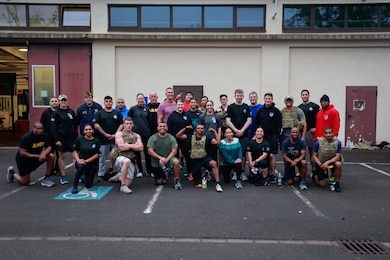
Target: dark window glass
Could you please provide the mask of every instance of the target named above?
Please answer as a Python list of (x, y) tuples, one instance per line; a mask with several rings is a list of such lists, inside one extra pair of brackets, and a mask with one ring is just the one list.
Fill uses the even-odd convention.
[(376, 27), (378, 26), (377, 21), (378, 23), (378, 8), (377, 6), (367, 5), (355, 5), (351, 6), (348, 6), (348, 27), (351, 28), (369, 28)]
[(204, 9), (204, 27), (207, 28), (233, 28), (233, 7), (231, 6), (206, 6)]
[(315, 8), (315, 28), (344, 28), (345, 7), (339, 6), (320, 6)]
[(385, 5), (381, 7), (381, 27), (390, 27), (390, 5)]
[(69, 7), (65, 7), (63, 10), (63, 21), (62, 25), (65, 26), (90, 26), (90, 12), (89, 8), (81, 8), (83, 7), (77, 8)]
[(168, 6), (142, 6), (141, 9), (141, 27), (144, 28), (170, 28), (170, 7)]
[(241, 7), (237, 8), (237, 27), (264, 27), (264, 8), (244, 8)]
[(26, 26), (26, 5), (10, 4), (0, 4), (0, 26), (15, 27), (22, 27)]
[(284, 8), (283, 27), (286, 28), (310, 28), (311, 16), (311, 8), (309, 7), (300, 7), (296, 8)]
[(137, 27), (137, 7), (110, 7), (110, 26), (113, 27)]
[(174, 12), (172, 13), (173, 19), (173, 28), (201, 28), (201, 22), (202, 10), (200, 6), (174, 6), (172, 10)]
[(59, 27), (59, 23), (58, 14), (59, 14), (58, 5), (30, 5), (29, 8), (29, 22), (31, 27)]

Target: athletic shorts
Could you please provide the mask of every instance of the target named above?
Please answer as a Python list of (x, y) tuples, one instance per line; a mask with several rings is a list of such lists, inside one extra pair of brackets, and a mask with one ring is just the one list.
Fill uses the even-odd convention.
[(73, 147), (75, 143), (76, 139), (76, 137), (72, 137), (62, 138), (61, 136), (60, 140), (62, 144), (62, 146), (56, 146), (58, 151), (63, 153), (66, 152), (73, 152)]
[(270, 153), (275, 154), (279, 153), (278, 152), (278, 136), (276, 135), (265, 135), (264, 138), (264, 140), (268, 141), (268, 142), (270, 145)]
[[(294, 179), (296, 175), (295, 171), (295, 167), (291, 167), (289, 162), (284, 162), (285, 168), (285, 172), (284, 179), (288, 180), (292, 180)], [(300, 171), (302, 164), (300, 161), (297, 165), (297, 166)]]
[(320, 166), (316, 164), (316, 169), (314, 173), (314, 175), (317, 175), (318, 177), (318, 181), (322, 181), (327, 179), (329, 178), (328, 173), (329, 175), (329, 171), (328, 170), (324, 171)]
[(37, 159), (33, 159), (23, 158), (19, 156), (16, 156), (16, 161), (20, 176), (24, 176), (28, 175), (32, 172), (36, 170), (39, 166), (45, 163), (47, 161), (40, 161)]
[[(134, 178), (135, 166), (134, 161), (131, 161), (129, 165), (128, 170), (127, 178), (132, 180)], [(122, 167), (122, 161), (125, 159), (130, 159), (124, 156), (119, 156), (115, 159), (115, 163), (114, 163), (117, 170), (120, 172)]]
[(313, 148), (314, 144), (314, 137), (313, 133), (312, 133), (308, 131), (307, 133), (306, 131), (306, 135), (305, 139), (307, 147), (312, 148)]
[(255, 162), (255, 167), (257, 168), (264, 169), (269, 167), (269, 163), (268, 159), (264, 159), (260, 161), (256, 163)]

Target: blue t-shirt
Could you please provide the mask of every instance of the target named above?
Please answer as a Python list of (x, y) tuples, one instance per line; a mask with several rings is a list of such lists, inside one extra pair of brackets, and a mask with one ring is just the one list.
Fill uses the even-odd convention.
[(297, 158), (301, 155), (301, 151), (306, 151), (306, 142), (301, 139), (298, 139), (297, 143), (295, 143), (295, 144), (291, 142), (290, 138), (287, 138), (282, 144), (282, 149), (281, 149), (283, 154), (287, 154), (288, 157), (292, 160), (296, 159)]

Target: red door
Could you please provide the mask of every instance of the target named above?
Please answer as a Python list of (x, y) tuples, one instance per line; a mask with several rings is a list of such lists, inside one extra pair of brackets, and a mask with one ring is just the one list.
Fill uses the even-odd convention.
[(83, 92), (91, 90), (91, 44), (71, 44), (67, 45), (51, 44), (29, 44), (28, 58), (29, 68), (29, 75), (30, 111), (29, 117), (30, 119), (30, 130), (32, 127), (33, 123), (40, 120), (41, 113), (47, 108), (45, 107), (33, 107), (32, 94), (32, 65), (53, 65), (55, 68), (55, 95), (57, 96), (62, 93), (68, 95), (69, 106), (76, 111), (77, 109), (84, 101)]
[(352, 142), (355, 144), (358, 142), (360, 137), (364, 139), (373, 143), (376, 143), (376, 124), (377, 102), (377, 86), (346, 86), (346, 117), (345, 136), (346, 142), (350, 136)]

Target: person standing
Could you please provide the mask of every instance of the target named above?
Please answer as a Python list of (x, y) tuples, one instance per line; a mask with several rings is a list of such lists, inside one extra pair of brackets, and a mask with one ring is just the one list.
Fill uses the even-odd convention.
[(193, 97), (194, 97), (192, 92), (191, 91), (187, 91), (185, 94), (185, 98), (183, 102), (184, 106), (184, 112), (187, 112), (190, 108), (191, 107), (190, 102)]
[(128, 114), (129, 110), (127, 108), (125, 104), (125, 102), (123, 98), (118, 98), (117, 101), (117, 103), (114, 109), (120, 112), (121, 113), (123, 118), (125, 118)]
[(149, 154), (152, 158), (152, 163), (153, 171), (155, 174), (155, 185), (162, 185), (166, 183), (168, 176), (166, 173), (168, 169), (173, 169), (174, 173), (174, 186), (173, 186), (175, 190), (182, 190), (182, 185), (180, 179), (180, 161), (176, 156), (178, 148), (177, 142), (175, 137), (168, 133), (168, 128), (166, 122), (160, 122), (158, 125), (158, 132), (150, 137), (147, 144)]
[[(298, 127), (293, 127), (290, 132), (290, 138), (285, 140), (282, 144), (282, 151), (284, 162), (285, 170), (285, 174), (284, 178), (289, 186), (294, 184), (294, 179), (296, 176), (295, 171), (295, 167), (298, 167), (299, 173), (301, 180), (299, 186), (301, 190), (307, 190), (307, 186), (305, 181), (306, 177), (307, 169), (307, 163), (305, 159), (306, 155), (306, 142), (299, 137), (300, 132)], [(281, 185), (281, 180), (278, 180), (278, 184)]]
[(216, 110), (216, 111), (220, 117), (222, 122), (222, 132), (224, 132), (227, 126), (226, 124), (226, 120), (228, 104), (228, 98), (226, 94), (221, 94), (219, 97), (220, 102), (221, 106), (219, 106)]
[(270, 146), (269, 161), (269, 172), (270, 178), (272, 182), (276, 182), (276, 178), (275, 174), (276, 168), (276, 160), (275, 156), (278, 152), (278, 141), (281, 129), (282, 123), (282, 117), (281, 113), (279, 109), (275, 107), (275, 103), (273, 101), (273, 93), (264, 93), (264, 107), (259, 110), (256, 116), (256, 121), (255, 123), (256, 127), (261, 127), (264, 131), (264, 139), (268, 142)]
[(149, 103), (146, 105), (149, 109), (150, 114), (149, 121), (149, 125), (150, 135), (157, 133), (157, 116), (158, 108), (160, 104), (158, 101), (158, 97), (157, 93), (152, 91), (149, 95)]
[(46, 163), (46, 173), (44, 178), (41, 182), (41, 186), (50, 187), (55, 186), (54, 182), (50, 181), (49, 179), (54, 163), (54, 156), (49, 137), (44, 131), (44, 125), (40, 122), (35, 122), (33, 130), (23, 135), (20, 141), (19, 149), (15, 157), (19, 173), (16, 173), (13, 166), (9, 166), (7, 169), (7, 182), (12, 183), (16, 180), (20, 185), (25, 186), (30, 185), (30, 177), (31, 173), (44, 163)]
[(52, 134), (51, 127), (51, 121), (52, 115), (56, 109), (58, 105), (58, 98), (56, 97), (51, 97), (49, 102), (50, 106), (50, 107), (43, 111), (41, 115), (40, 122), (43, 124), (44, 128), (44, 132), (49, 136), (50, 144), (52, 148), (52, 151), (55, 155), (55, 161), (53, 169), (52, 175), (57, 174), (59, 174), (59, 170), (58, 163), (59, 153), (57, 149), (56, 148), (54, 139)]
[(208, 97), (206, 96), (202, 96), (201, 99), (200, 106), (199, 110), (203, 113), (205, 113), (207, 109), (206, 110), (206, 105), (208, 101)]
[(293, 106), (294, 100), (295, 99), (291, 96), (289, 95), (285, 97), (284, 102), (286, 106), (281, 110), (282, 118), (282, 131), (280, 139), (280, 143), (282, 144), (285, 140), (290, 138), (290, 132), (293, 127), (297, 127), (300, 131), (302, 140), (305, 140), (306, 136), (307, 127), (306, 122), (306, 118), (304, 112), (299, 108), (295, 106)]
[(315, 170), (315, 164), (313, 160), (314, 135), (316, 131), (316, 116), (320, 108), (321, 107), (317, 104), (310, 101), (310, 94), (309, 90), (305, 89), (301, 91), (301, 96), (302, 102), (298, 107), (304, 112), (306, 119), (307, 129), (305, 141), (308, 148), (309, 153), (312, 172), (316, 171)]
[[(148, 152), (147, 147), (147, 143), (150, 136), (149, 121), (150, 113), (149, 108), (145, 106), (145, 99), (143, 93), (137, 93), (136, 98), (137, 105), (133, 106), (129, 109), (128, 116), (132, 118), (134, 123), (133, 131), (140, 135), (141, 137), (144, 148), (144, 153), (146, 170), (146, 174), (152, 173), (151, 164), (151, 158)], [(135, 152), (138, 171), (135, 177), (139, 178), (143, 177), (143, 169), (141, 157), (141, 152)]]
[(320, 100), (321, 108), (317, 114), (316, 117), (316, 131), (315, 138), (317, 141), (318, 137), (324, 137), (324, 131), (326, 127), (331, 127), (333, 130), (333, 134), (336, 138), (338, 136), (340, 127), (340, 117), (339, 112), (335, 109), (333, 104), (330, 104), (330, 100), (328, 95), (323, 95)]
[(334, 187), (336, 192), (341, 192), (340, 181), (342, 173), (342, 166), (343, 162), (342, 151), (342, 146), (341, 141), (337, 139), (334, 134), (332, 127), (327, 126), (324, 131), (324, 137), (319, 137), (313, 148), (313, 158), (316, 165), (316, 169), (315, 173), (313, 177), (314, 182), (320, 187), (324, 187), (327, 185), (328, 175), (328, 169), (331, 168), (332, 172), (332, 178), (334, 175), (335, 183)]
[[(235, 103), (229, 105), (227, 111), (226, 122), (227, 126), (233, 130), (236, 137), (239, 138), (243, 151), (246, 151), (249, 140), (248, 129), (252, 122), (252, 118), (249, 106), (243, 102), (244, 95), (244, 91), (241, 89), (236, 89), (234, 93)], [(243, 173), (241, 176), (242, 181), (246, 181), (248, 179), (245, 174), (246, 156), (247, 155), (243, 154), (242, 163), (242, 169)]]
[(134, 159), (135, 161), (135, 152), (143, 151), (143, 145), (142, 140), (139, 134), (137, 134), (132, 131), (134, 124), (132, 117), (125, 117), (123, 121), (123, 130), (118, 129), (115, 135), (115, 142), (116, 146), (111, 153), (111, 157), (115, 162), (115, 167), (121, 171), (109, 180), (115, 181), (119, 180), (121, 183), (120, 192), (127, 194), (131, 194), (133, 192), (130, 187), (134, 178), (135, 168)]
[(166, 99), (159, 105), (157, 113), (157, 122), (167, 122), (168, 120), (168, 118), (172, 112), (176, 110), (176, 103), (174, 100), (174, 91), (172, 87), (168, 87), (165, 91)]
[(80, 179), (83, 174), (85, 174), (85, 187), (89, 190), (92, 186), (94, 177), (98, 170), (98, 166), (100, 150), (100, 140), (93, 136), (94, 129), (91, 124), (84, 124), (83, 135), (78, 138), (75, 143), (73, 152), (73, 156), (75, 163), (76, 172), (73, 184), (72, 193), (78, 193), (78, 184)]
[(88, 124), (93, 125), (93, 122), (94, 116), (98, 111), (102, 109), (102, 106), (98, 103), (93, 101), (93, 96), (91, 92), (87, 90), (84, 94), (84, 98), (85, 102), (77, 109), (76, 116), (76, 121), (79, 126), (79, 131), (80, 135), (84, 135), (84, 125)]
[(249, 93), (249, 98), (250, 104), (249, 106), (252, 117), (252, 121), (250, 126), (248, 128), (248, 135), (250, 139), (253, 138), (253, 137), (255, 133), (255, 121), (258, 110), (262, 108), (263, 106), (263, 105), (258, 103), (258, 97), (257, 92), (253, 91)]
[(75, 113), (73, 109), (68, 106), (68, 98), (64, 93), (58, 96), (59, 105), (55, 111), (52, 115), (51, 129), (55, 142), (56, 148), (59, 152), (59, 157), (58, 161), (59, 169), (61, 175), (60, 180), (61, 185), (69, 183), (66, 177), (65, 170), (65, 162), (66, 152), (73, 152), (73, 146), (75, 142), (78, 135), (77, 132), (77, 122)]
[(191, 119), (192, 125), (194, 130), (195, 128), (196, 130), (197, 123), (198, 125), (199, 118), (202, 114), (202, 113), (198, 108), (198, 103), (196, 99), (194, 98), (192, 98), (190, 102), (190, 106), (187, 112)]
[[(122, 128), (123, 121), (122, 114), (118, 111), (113, 109), (113, 102), (111, 96), (106, 96), (104, 99), (104, 108), (95, 114), (94, 122), (94, 126), (99, 135), (97, 135), (101, 145), (101, 152), (99, 158), (98, 182), (102, 182), (105, 180), (104, 177), (106, 173), (106, 161), (110, 152), (115, 146), (115, 133)], [(113, 172), (113, 166), (114, 162), (111, 158), (108, 171), (108, 175), (111, 175)]]

